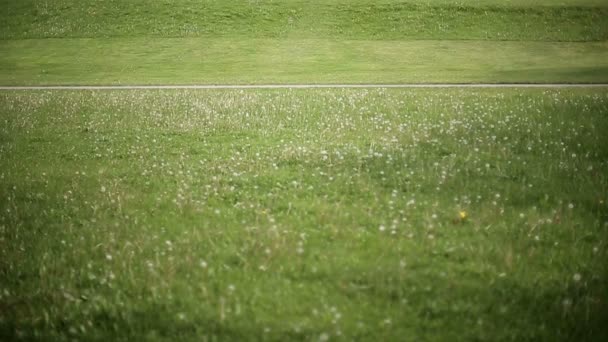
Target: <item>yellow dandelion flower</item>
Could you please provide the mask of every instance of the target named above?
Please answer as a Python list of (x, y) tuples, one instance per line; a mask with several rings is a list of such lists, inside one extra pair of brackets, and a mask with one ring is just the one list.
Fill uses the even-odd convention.
[(461, 220), (465, 220), (467, 217), (468, 216), (466, 211), (459, 211), (459, 216)]

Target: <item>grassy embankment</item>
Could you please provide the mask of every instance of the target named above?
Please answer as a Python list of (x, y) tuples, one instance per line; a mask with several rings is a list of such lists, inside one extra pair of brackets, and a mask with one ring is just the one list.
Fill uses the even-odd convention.
[(552, 1), (376, 1), (196, 1), (190, 0), (168, 1), (19, 1), (3, 0), (0, 4), (0, 85), (34, 84), (291, 83), (440, 82), (608, 82), (608, 3), (601, 1), (584, 0)]

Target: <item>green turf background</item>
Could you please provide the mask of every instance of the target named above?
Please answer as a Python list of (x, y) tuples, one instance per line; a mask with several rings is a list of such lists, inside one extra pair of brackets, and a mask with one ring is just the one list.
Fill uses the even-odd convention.
[(361, 1), (301, 1), (291, 0), (205, 1), (183, 0), (74, 1), (1, 0), (0, 5), (0, 85), (47, 84), (112, 84), (305, 83), (504, 82), (604, 82), (608, 80), (607, 64), (608, 6), (605, 1), (581, 0), (559, 1)]

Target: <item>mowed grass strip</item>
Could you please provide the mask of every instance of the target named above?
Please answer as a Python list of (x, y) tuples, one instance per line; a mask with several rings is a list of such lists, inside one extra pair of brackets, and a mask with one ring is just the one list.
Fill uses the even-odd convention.
[(3, 339), (170, 340), (300, 340), (329, 339), (402, 340), (604, 340), (608, 335), (606, 327), (608, 210), (608, 100), (606, 90), (358, 90), (140, 91), (68, 91), (0, 92), (0, 335)]
[(372, 1), (272, 1), (268, 0), (206, 1), (183, 0), (175, 1), (157, 0), (153, 1), (135, 0), (122, 1), (61, 0), (57, 1), (19, 0), (2, 0), (0, 39), (63, 38), (84, 38), (145, 36), (162, 37), (225, 37), (371, 39), (392, 40), (396, 39), (519, 40), (552, 41), (599, 41), (608, 39), (608, 4), (596, 1), (533, 2), (475, 1)]
[(0, 41), (0, 85), (143, 84), (243, 84), (276, 83), (286, 84), (305, 83), (411, 83), (474, 82), (503, 83), (507, 82), (534, 83), (586, 82), (599, 83), (608, 81), (608, 44), (604, 42), (589, 43), (514, 42), (466, 41), (361, 41), (249, 39), (213, 39), (191, 38), (161, 39), (153, 38), (131, 38), (127, 39), (67, 39)]

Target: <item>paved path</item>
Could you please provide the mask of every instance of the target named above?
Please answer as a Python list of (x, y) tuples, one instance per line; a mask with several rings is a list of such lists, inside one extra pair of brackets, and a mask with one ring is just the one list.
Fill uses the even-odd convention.
[(322, 88), (591, 88), (608, 87), (608, 83), (598, 84), (568, 84), (564, 83), (556, 84), (519, 84), (515, 83), (503, 84), (486, 84), (482, 83), (466, 84), (449, 84), (444, 84), (271, 84), (249, 85), (116, 85), (96, 86), (92, 85), (70, 86), (0, 86), (0, 90), (122, 90), (145, 89), (299, 89)]

